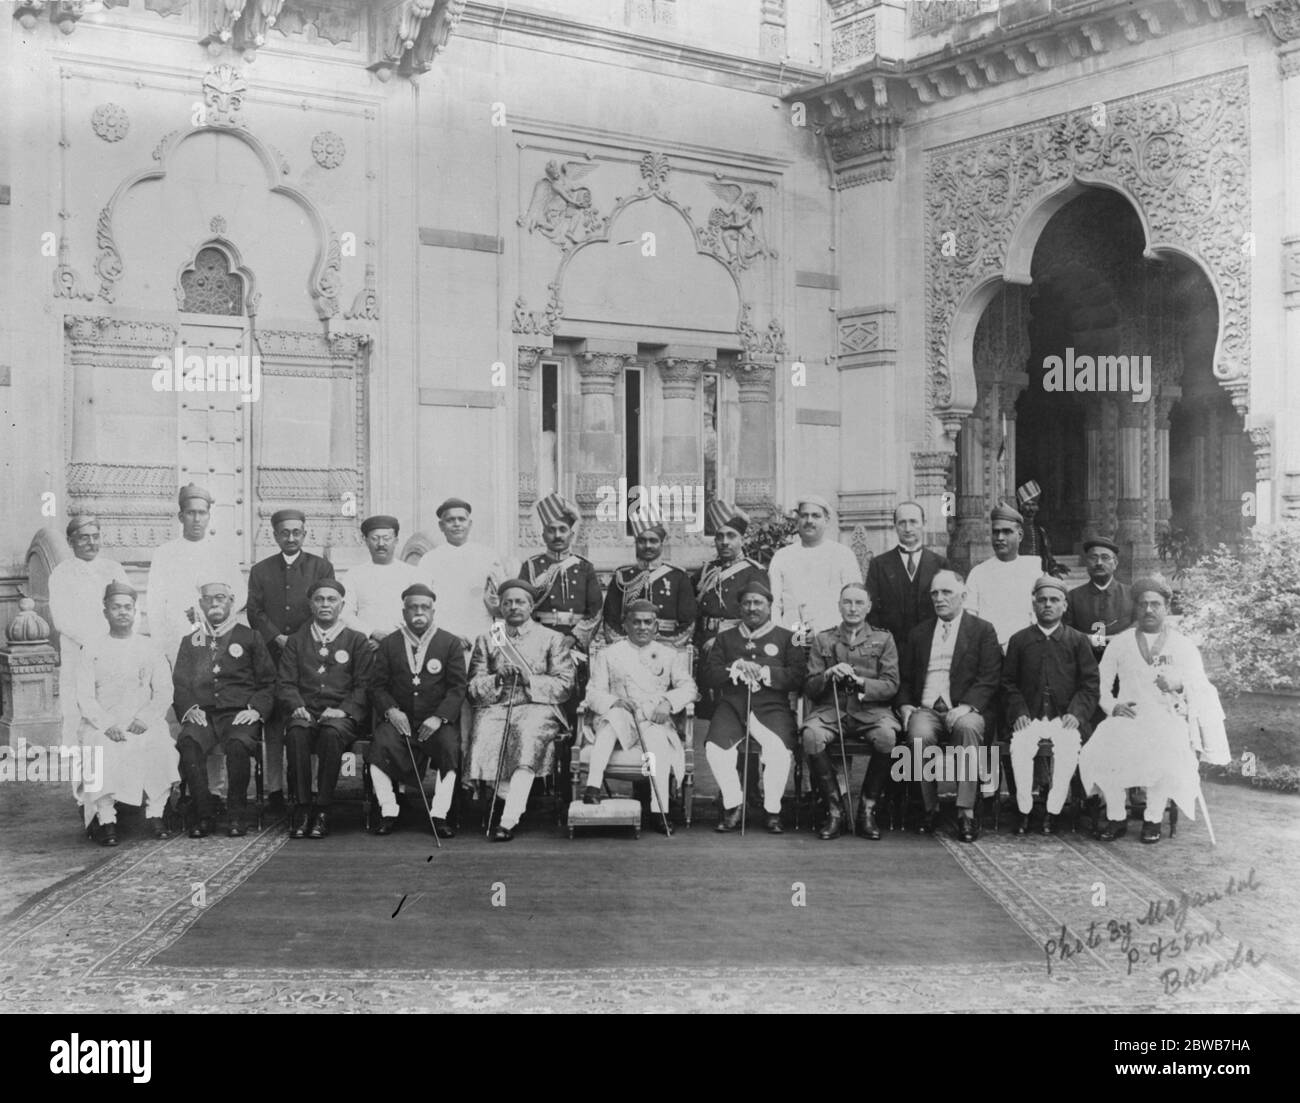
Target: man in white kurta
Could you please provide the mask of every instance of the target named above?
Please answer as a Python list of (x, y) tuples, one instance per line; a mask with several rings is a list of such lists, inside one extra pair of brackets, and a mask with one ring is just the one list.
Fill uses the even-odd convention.
[(499, 614), (498, 588), (507, 576), (503, 565), (495, 550), (468, 540), (472, 527), (471, 506), (461, 499), (451, 498), (437, 508), (438, 524), (447, 542), (430, 550), (421, 561), (421, 567), (430, 577), (437, 596), (440, 627), (462, 637), (467, 651), (476, 639), (490, 629), (493, 621)]
[(427, 583), (427, 570), (396, 558), (397, 543), (400, 527), (396, 518), (388, 515), (376, 515), (363, 520), (361, 529), (371, 561), (349, 569), (346, 575), (347, 595), (343, 620), (350, 627), (365, 634), (376, 647), (386, 636), (402, 628), (402, 593), (413, 584)]
[(110, 582), (100, 602), (110, 633), (88, 643), (79, 663), (77, 697), (81, 715), (79, 735), (84, 755), (102, 756), (102, 770), (84, 772), (75, 792), (83, 807), (87, 827), (98, 816), (100, 844), (117, 846), (115, 803), (146, 806), (148, 821), (155, 837), (166, 838), (161, 818), (172, 784), (179, 780), (176, 749), (165, 719), (172, 697), (172, 678), (168, 663), (149, 638), (133, 634), (136, 592), (126, 583)]
[[(1148, 789), (1141, 840), (1147, 843), (1160, 842), (1163, 813), (1170, 798), (1193, 820), (1200, 787), (1197, 755), (1215, 765), (1227, 765), (1229, 752), (1219, 695), (1208, 679), (1197, 646), (1167, 623), (1171, 591), (1162, 578), (1145, 578), (1131, 588), (1136, 623), (1110, 641), (1100, 663), (1101, 709), (1107, 714), (1081, 752), (1079, 762), (1080, 777), (1087, 792), (1099, 791), (1106, 803), (1108, 820), (1098, 837), (1108, 842), (1124, 834), (1126, 826), (1125, 789), (1141, 786)], [(1112, 691), (1118, 678), (1118, 694)]]
[(54, 627), (59, 633), (60, 661), (59, 689), (63, 723), (62, 741), (64, 746), (76, 746), (80, 717), (77, 699), (77, 671), (83, 649), (90, 643), (107, 635), (108, 627), (103, 612), (103, 592), (110, 582), (127, 583), (126, 572), (118, 562), (100, 554), (100, 526), (96, 516), (85, 514), (71, 518), (65, 534), (75, 557), (60, 562), (52, 571), (49, 580), (50, 612)]
[(844, 586), (851, 583), (863, 584), (861, 569), (851, 549), (825, 536), (832, 510), (829, 503), (820, 495), (806, 495), (798, 500), (799, 541), (778, 549), (772, 558), (769, 574), (773, 599), (772, 622), (791, 629), (803, 629), (795, 635), (800, 641), (810, 640), (816, 632), (834, 628), (840, 624), (839, 597)]
[[(642, 771), (650, 778), (652, 812), (667, 812), (671, 775), (684, 778), (685, 753), (671, 716), (696, 700), (698, 692), (690, 671), (689, 653), (658, 641), (658, 607), (644, 598), (628, 603), (624, 623), (626, 637), (599, 651), (593, 659), (585, 702), (595, 717), (595, 739), (591, 754), (584, 803), (599, 803), (605, 770), (616, 747), (642, 752)], [(665, 817), (659, 818), (654, 827), (663, 834), (672, 834)]]
[(967, 580), (966, 610), (994, 625), (1004, 655), (1009, 641), (1014, 633), (1036, 622), (1032, 601), (1033, 588), (1043, 572), (1038, 557), (1018, 555), (1024, 520), (1015, 509), (1002, 502), (991, 513), (991, 532), (994, 557), (972, 567)]

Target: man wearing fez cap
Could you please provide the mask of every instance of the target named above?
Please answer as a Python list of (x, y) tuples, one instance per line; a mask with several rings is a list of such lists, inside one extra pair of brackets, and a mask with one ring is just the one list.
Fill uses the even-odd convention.
[(455, 789), (460, 746), (458, 726), (466, 691), (466, 665), (459, 637), (434, 625), (436, 593), (423, 583), (415, 583), (403, 592), (403, 627), (380, 643), (376, 656), (370, 698), (384, 718), (376, 728), (367, 759), (382, 817), (375, 833), (384, 836), (394, 831), (400, 811), (393, 784), (422, 785), (426, 766), (431, 760), (436, 770), (436, 786), (430, 809), (438, 835), (451, 838), (454, 833), (446, 821)]
[(804, 494), (796, 503), (798, 518), (798, 541), (779, 548), (773, 556), (769, 570), (774, 598), (773, 618), (781, 625), (799, 629), (800, 644), (808, 645), (814, 632), (832, 628), (840, 623), (839, 596), (844, 585), (863, 582), (861, 570), (850, 548), (826, 536), (832, 508), (825, 498), (816, 494)]
[(1101, 661), (1101, 710), (1107, 715), (1080, 754), (1080, 777), (1088, 793), (1099, 791), (1106, 803), (1108, 821), (1098, 837), (1109, 842), (1126, 832), (1125, 789), (1145, 786), (1147, 794), (1141, 838), (1143, 843), (1159, 843), (1165, 805), (1170, 798), (1191, 818), (1195, 819), (1195, 800), (1200, 791), (1198, 757), (1216, 766), (1229, 763), (1229, 749), (1219, 695), (1206, 675), (1199, 649), (1168, 622), (1172, 590), (1163, 578), (1156, 576), (1137, 580), (1132, 587), (1135, 624), (1110, 642)]
[[(277, 703), (286, 717), (286, 736), (297, 805), (290, 829), (290, 838), (324, 838), (328, 833), (328, 816), (344, 753), (356, 737), (357, 725), (365, 718), (375, 655), (364, 634), (343, 624), (340, 617), (346, 592), (343, 584), (334, 579), (319, 579), (308, 590), (313, 619), (289, 637), (278, 664)], [(311, 755), (317, 755), (316, 799), (312, 807)]]
[(396, 518), (389, 515), (375, 515), (362, 520), (361, 530), (369, 555), (369, 562), (352, 567), (347, 572), (348, 596), (343, 619), (349, 626), (367, 636), (373, 647), (401, 626), (402, 592), (415, 582), (427, 582), (427, 568), (410, 564), (396, 557), (400, 526)]
[(1119, 548), (1115, 542), (1103, 536), (1090, 536), (1082, 543), (1089, 581), (1071, 590), (1068, 596), (1065, 623), (1088, 636), (1095, 655), (1099, 660), (1109, 641), (1130, 627), (1133, 619), (1131, 589), (1116, 578), (1119, 559)]
[(659, 510), (650, 502), (631, 508), (629, 518), (635, 542), (636, 562), (615, 569), (606, 592), (603, 614), (605, 640), (611, 643), (623, 638), (623, 625), (628, 604), (637, 600), (649, 600), (658, 610), (658, 639), (680, 648), (686, 646), (694, 632), (697, 607), (696, 595), (690, 578), (683, 570), (661, 559), (667, 531)]
[(251, 774), (250, 757), (259, 753), (263, 722), (270, 716), (274, 700), (276, 669), (259, 632), (236, 621), (233, 614), (233, 586), (225, 579), (213, 579), (199, 586), (199, 620), (192, 634), (181, 642), (173, 675), (173, 707), (181, 725), (177, 745), (183, 774), (195, 804), (196, 820), (189, 833), (191, 838), (202, 838), (213, 832), (213, 812), (208, 780), (208, 755), (220, 746), (229, 778), (229, 837), (242, 837), (246, 832), (247, 793)]
[(1041, 832), (1047, 836), (1054, 832), (1056, 818), (1063, 807), (1078, 760), (1081, 741), (1088, 736), (1099, 695), (1098, 667), (1086, 637), (1063, 623), (1067, 595), (1064, 583), (1050, 576), (1041, 576), (1032, 586), (1032, 602), (1037, 623), (1013, 633), (1007, 647), (1002, 676), (1007, 718), (1012, 727), (1010, 751), (1020, 817), (1016, 835), (1027, 835), (1033, 804), (1033, 764), (1041, 741), (1049, 741), (1053, 748), (1053, 776)]
[(589, 651), (592, 635), (600, 621), (603, 597), (597, 572), (589, 560), (571, 551), (575, 528), (581, 519), (577, 506), (555, 492), (540, 498), (536, 506), (547, 551), (526, 560), (518, 574), (536, 589), (538, 596), (533, 612), (534, 619), (572, 639), (579, 651)]
[(1019, 551), (1024, 557), (1039, 558), (1042, 573), (1060, 578), (1068, 576), (1070, 570), (1054, 560), (1048, 535), (1045, 529), (1037, 520), (1041, 503), (1041, 489), (1036, 481), (1029, 481), (1019, 487), (1016, 493), (1017, 502), (1022, 513), (1024, 534)]
[(772, 593), (761, 581), (751, 580), (740, 589), (741, 625), (719, 632), (702, 665), (700, 683), (718, 693), (704, 751), (719, 788), (724, 811), (716, 830), (727, 833), (740, 826), (743, 794), (737, 763), (737, 747), (749, 732), (760, 745), (767, 831), (781, 834), (781, 801), (788, 779), (796, 733), (795, 718), (790, 706), (789, 695), (803, 687), (807, 663), (803, 647), (795, 643), (793, 633), (771, 621)]
[(973, 567), (968, 575), (966, 606), (968, 612), (993, 624), (1004, 653), (1014, 632), (1033, 623), (1035, 619), (1032, 602), (1033, 589), (1042, 572), (1038, 558), (1020, 556), (1019, 549), (1023, 533), (1023, 518), (1019, 512), (1004, 502), (999, 504), (991, 511), (991, 535), (994, 557)]
[(71, 518), (66, 529), (66, 538), (74, 556), (57, 563), (49, 577), (49, 606), (53, 627), (57, 630), (60, 653), (59, 684), (60, 703), (63, 717), (62, 741), (64, 746), (76, 746), (80, 719), (76, 692), (78, 663), (84, 647), (90, 642), (109, 634), (102, 606), (105, 587), (111, 582), (127, 583), (127, 575), (120, 563), (100, 553), (100, 523), (94, 515), (82, 514)]
[[(489, 782), (506, 805), (490, 839), (495, 842), (509, 841), (525, 809), (535, 776), (548, 774), (553, 764), (555, 740), (568, 724), (559, 706), (569, 699), (574, 683), (574, 660), (569, 642), (559, 633), (530, 619), (536, 592), (527, 581), (512, 578), (502, 583), (499, 593), (504, 625), (477, 637), (470, 662), (468, 693), (476, 707), (466, 775), (469, 780)], [(506, 744), (501, 774), (497, 774), (503, 739)]]
[[(173, 783), (178, 780), (175, 749), (165, 717), (171, 699), (171, 675), (168, 663), (150, 639), (134, 634), (136, 591), (125, 582), (111, 581), (101, 597), (101, 608), (108, 625), (108, 634), (88, 641), (78, 664), (77, 699), (81, 718), (78, 735), (84, 758), (75, 792), (88, 826), (98, 817), (97, 841), (106, 846), (117, 846), (115, 804), (145, 805), (148, 824), (155, 838), (168, 838), (161, 818)], [(89, 769), (88, 761), (96, 762), (99, 769)]]
[[(306, 533), (306, 516), (301, 510), (289, 508), (273, 512), (271, 519), (272, 532), (280, 551), (254, 565), (249, 574), (247, 614), (250, 626), (257, 631), (267, 648), (273, 664), (277, 664), (289, 637), (311, 620), (308, 590), (318, 579), (334, 577), (334, 567), (325, 559), (303, 549)], [(267, 753), (265, 782), (271, 809), (277, 811), (283, 806), (284, 770), (284, 718), (277, 713), (262, 717)]]

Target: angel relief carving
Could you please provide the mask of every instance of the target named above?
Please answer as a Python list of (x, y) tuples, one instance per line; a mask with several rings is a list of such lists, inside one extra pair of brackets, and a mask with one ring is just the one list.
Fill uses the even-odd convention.
[(701, 233), (701, 240), (707, 250), (728, 265), (743, 271), (755, 260), (764, 256), (777, 257), (776, 251), (767, 245), (763, 235), (763, 210), (755, 191), (745, 191), (740, 184), (726, 182), (720, 178), (706, 181), (707, 185), (724, 205), (711, 209), (706, 227)]
[(565, 250), (603, 232), (607, 221), (593, 204), (591, 189), (577, 183), (598, 167), (595, 163), (583, 161), (560, 162), (552, 159), (545, 165), (545, 174), (535, 185), (527, 212), (516, 221), (529, 233), (536, 231)]

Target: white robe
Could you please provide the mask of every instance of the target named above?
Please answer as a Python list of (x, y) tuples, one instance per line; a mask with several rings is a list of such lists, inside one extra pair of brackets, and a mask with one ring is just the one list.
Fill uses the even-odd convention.
[(237, 552), (226, 542), (209, 538), (199, 541), (189, 541), (182, 536), (164, 544), (155, 550), (149, 572), (146, 608), (150, 635), (169, 664), (174, 664), (182, 639), (193, 632), (195, 623), (188, 615), (187, 610), (197, 609), (200, 585), (215, 581), (227, 581), (234, 590), (233, 614), (238, 614), (246, 605), (247, 589)]
[(851, 582), (860, 584), (864, 581), (858, 562), (850, 547), (826, 538), (821, 544), (810, 548), (797, 541), (777, 550), (771, 561), (769, 573), (774, 602), (772, 620), (781, 626), (793, 629), (799, 622), (817, 632), (833, 628), (840, 624), (839, 599), (842, 587)]
[(1034, 556), (1020, 556), (1008, 563), (993, 557), (971, 568), (966, 585), (965, 610), (991, 623), (995, 628), (1000, 646), (1005, 654), (1010, 638), (1015, 632), (1036, 622), (1032, 605), (1032, 588), (1043, 573), (1040, 559)]
[(59, 632), (60, 662), (59, 684), (60, 702), (64, 721), (62, 743), (66, 746), (76, 746), (80, 714), (77, 701), (77, 674), (81, 653), (85, 646), (108, 635), (108, 626), (103, 607), (104, 590), (111, 581), (127, 583), (127, 575), (121, 564), (101, 554), (91, 561), (74, 558), (59, 563), (51, 573), (49, 580), (50, 613), (54, 628)]
[(445, 543), (432, 549), (421, 559), (421, 567), (431, 578), (431, 585), (437, 595), (436, 609), (439, 626), (471, 642), (491, 629), (493, 614), (489, 612), (485, 597), (495, 611), (498, 604), (497, 589), (506, 576), (502, 561), (492, 549), (471, 541), (458, 547)]
[[(364, 563), (348, 569), (342, 580), (346, 590), (344, 622), (367, 636), (377, 632), (387, 634), (400, 629), (403, 622), (402, 592), (415, 583), (429, 583), (427, 569), (394, 558), (389, 564)], [(443, 626), (440, 607), (436, 607), (439, 626)]]

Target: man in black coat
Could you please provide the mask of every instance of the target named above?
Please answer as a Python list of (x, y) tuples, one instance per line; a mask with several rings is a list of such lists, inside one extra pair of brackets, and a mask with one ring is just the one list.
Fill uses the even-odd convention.
[[(340, 771), (342, 755), (356, 738), (357, 726), (367, 715), (369, 689), (374, 663), (374, 650), (367, 645), (367, 636), (342, 624), (340, 619), (345, 591), (343, 585), (335, 579), (322, 579), (314, 583), (309, 593), (313, 619), (288, 638), (279, 662), (276, 700), (286, 716), (286, 736), (298, 806), (290, 832), (290, 838), (322, 838), (328, 835), (328, 814)], [(317, 755), (316, 802), (312, 805), (310, 761), (313, 754)]]
[(1088, 637), (1095, 656), (1099, 661), (1109, 641), (1130, 627), (1133, 621), (1131, 589), (1115, 577), (1119, 560), (1119, 548), (1112, 540), (1101, 536), (1090, 536), (1083, 542), (1083, 550), (1089, 581), (1069, 591), (1064, 623)]
[(1043, 739), (1053, 745), (1053, 781), (1047, 798), (1042, 833), (1053, 834), (1055, 819), (1063, 807), (1076, 766), (1082, 740), (1090, 733), (1092, 716), (1099, 703), (1099, 669), (1087, 637), (1063, 623), (1068, 594), (1062, 582), (1045, 575), (1033, 586), (1033, 607), (1037, 623), (1014, 633), (1008, 642), (1002, 680), (1007, 719), (1012, 728), (1011, 758), (1020, 818), (1016, 834), (1027, 834), (1032, 810), (1033, 761)]
[[(306, 533), (305, 513), (296, 509), (282, 509), (271, 515), (272, 532), (281, 552), (256, 563), (251, 569), (248, 581), (247, 614), (249, 625), (261, 635), (273, 663), (278, 663), (288, 638), (311, 620), (308, 591), (317, 580), (334, 577), (333, 565), (323, 558), (303, 550)], [(265, 783), (271, 809), (281, 806), (284, 784), (284, 716), (264, 716), (267, 755)]]
[(901, 654), (912, 628), (936, 615), (929, 596), (932, 581), (936, 573), (947, 566), (946, 558), (921, 546), (925, 516), (923, 507), (914, 501), (904, 501), (894, 510), (894, 525), (899, 541), (895, 547), (872, 558), (867, 568), (866, 585), (873, 605), (867, 621), (874, 627), (890, 632)]
[(275, 667), (259, 634), (233, 619), (234, 590), (226, 580), (202, 584), (198, 603), (200, 618), (194, 632), (181, 641), (173, 670), (174, 710), (180, 724), (177, 740), (181, 771), (195, 803), (196, 820), (188, 835), (202, 839), (213, 831), (212, 804), (206, 758), (218, 745), (225, 754), (230, 818), (229, 837), (246, 835), (246, 808), (251, 769), (250, 756), (257, 753), (264, 721), (270, 714), (274, 703)]
[[(908, 739), (924, 749), (943, 743), (965, 748), (949, 760), (958, 766), (957, 781), (958, 839), (973, 843), (980, 832), (974, 809), (979, 780), (970, 759), (977, 754), (993, 716), (993, 703), (999, 687), (1002, 656), (994, 625), (964, 610), (965, 585), (961, 575), (945, 568), (933, 577), (929, 596), (937, 614), (914, 628), (900, 657), (900, 687), (897, 702)], [(924, 772), (920, 779), (926, 814), (920, 833), (933, 833), (938, 811), (938, 781), (925, 779)], [(913, 752), (913, 764), (921, 756)]]
[(435, 593), (421, 582), (403, 590), (403, 628), (383, 638), (376, 653), (371, 692), (372, 701), (385, 718), (376, 727), (367, 758), (382, 817), (375, 834), (389, 835), (396, 826), (399, 809), (393, 784), (421, 785), (426, 766), (432, 760), (438, 776), (430, 813), (439, 836), (450, 838), (455, 834), (446, 821), (455, 787), (459, 748), (459, 719), (468, 684), (461, 637), (434, 626)]

